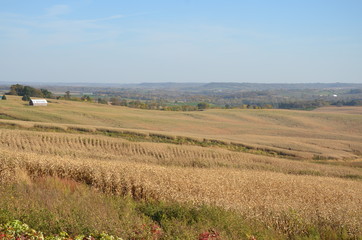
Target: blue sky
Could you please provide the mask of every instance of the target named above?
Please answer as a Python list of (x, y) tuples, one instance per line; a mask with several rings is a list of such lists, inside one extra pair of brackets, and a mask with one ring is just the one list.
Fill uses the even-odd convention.
[(323, 82), (349, 82), (362, 83), (362, 1), (344, 0), (290, 0), (286, 1), (252, 0), (246, 1), (218, 0), (180, 0), (176, 1), (142, 0), (127, 1), (123, 0), (96, 1), (88, 0), (60, 1), (46, 0), (40, 1), (0, 0), (0, 81), (13, 82), (94, 82), (103, 83), (178, 82), (278, 82), (282, 83)]

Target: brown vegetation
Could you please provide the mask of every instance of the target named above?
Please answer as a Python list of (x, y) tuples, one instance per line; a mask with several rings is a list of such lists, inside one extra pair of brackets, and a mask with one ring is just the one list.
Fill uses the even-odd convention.
[(212, 168), (208, 169), (184, 167), (161, 166), (123, 161), (97, 161), (93, 159), (47, 156), (30, 153), (15, 153), (3, 150), (1, 159), (2, 165), (8, 168), (3, 174), (9, 171), (14, 171), (15, 166), (26, 171), (31, 176), (55, 176), (72, 179), (92, 186), (103, 191), (116, 194), (129, 195), (136, 199), (151, 199), (184, 202), (191, 202), (195, 204), (205, 204), (219, 206), (237, 211), (247, 218), (260, 221), (275, 228), (284, 233), (303, 231), (311, 226), (334, 227), (343, 225), (352, 236), (360, 233), (362, 207), (361, 182), (359, 181), (329, 177), (292, 175), (283, 173), (255, 170), (240, 170), (220, 168)]

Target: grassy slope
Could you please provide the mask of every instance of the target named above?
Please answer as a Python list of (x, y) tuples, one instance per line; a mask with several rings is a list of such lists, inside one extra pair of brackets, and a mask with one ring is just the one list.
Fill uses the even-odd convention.
[[(135, 201), (131, 198), (103, 194), (90, 188), (86, 185), (67, 179), (62, 179), (55, 177), (45, 177), (30, 179), (25, 174), (20, 174), (20, 179), (15, 183), (0, 188), (0, 194), (4, 197), (0, 198), (0, 224), (15, 219), (19, 219), (47, 235), (58, 234), (62, 231), (68, 232), (69, 236), (94, 234), (104, 232), (127, 239), (138, 240), (172, 239), (193, 240), (197, 239), (198, 235), (211, 229), (217, 231), (224, 240), (231, 239), (249, 239), (249, 236), (254, 236), (260, 239), (282, 238), (283, 236), (254, 222), (248, 222), (237, 213), (204, 205), (197, 207), (187, 204), (182, 204), (159, 202), (151, 202)], [(151, 229), (159, 229), (161, 226), (162, 231), (156, 233)]]
[[(209, 110), (201, 112), (170, 112), (142, 110), (116, 106), (111, 106), (87, 103), (54, 100), (45, 108), (27, 106), (17, 97), (9, 96), (9, 100), (0, 102), (0, 113), (5, 118), (12, 118), (22, 120), (58, 123), (69, 123), (99, 126), (160, 131), (176, 135), (180, 134), (193, 136), (223, 139), (261, 146), (275, 147), (284, 150), (288, 150), (302, 157), (311, 159), (316, 156), (320, 156), (324, 158), (353, 159), (361, 157), (362, 141), (362, 114), (349, 114), (342, 112), (330, 112), (326, 113), (284, 110)], [(358, 113), (360, 108), (353, 108), (353, 113)]]

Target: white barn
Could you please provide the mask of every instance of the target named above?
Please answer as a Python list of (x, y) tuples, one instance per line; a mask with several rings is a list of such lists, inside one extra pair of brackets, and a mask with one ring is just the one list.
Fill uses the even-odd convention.
[(30, 99), (29, 104), (29, 105), (36, 106), (47, 106), (48, 103), (46, 99)]

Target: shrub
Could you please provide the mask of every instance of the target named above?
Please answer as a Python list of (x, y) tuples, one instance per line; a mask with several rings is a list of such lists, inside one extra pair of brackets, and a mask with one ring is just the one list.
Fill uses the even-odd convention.
[[(44, 240), (44, 236), (42, 232), (32, 229), (26, 224), (18, 220), (14, 220), (0, 226), (0, 240), (9, 240), (13, 239), (30, 240)], [(94, 234), (88, 236), (82, 235), (75, 236), (73, 239), (76, 240), (98, 240), (96, 239), (103, 240), (121, 240), (123, 239), (104, 233)], [(56, 235), (50, 235), (45, 237), (46, 240), (72, 240), (66, 232), (61, 232)]]

